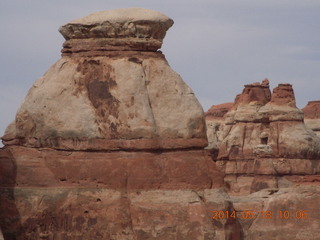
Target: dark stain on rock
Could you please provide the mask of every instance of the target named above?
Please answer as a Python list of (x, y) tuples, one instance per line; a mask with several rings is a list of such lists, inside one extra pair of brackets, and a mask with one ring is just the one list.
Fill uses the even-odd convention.
[(127, 60), (134, 63), (141, 64), (142, 62), (143, 61), (135, 57), (132, 57)]
[(100, 81), (100, 80), (89, 82), (87, 86), (89, 98), (95, 108), (99, 108), (102, 105), (106, 103), (111, 104), (117, 103), (118, 100), (114, 98), (110, 92), (110, 86), (109, 82)]
[(95, 218), (91, 218), (89, 219), (87, 224), (89, 228), (92, 227), (97, 224), (97, 219)]
[(213, 219), (212, 218), (212, 222), (216, 229), (217, 228), (219, 229), (223, 228), (223, 225), (220, 221)]
[[(86, 59), (79, 62), (76, 70), (82, 74), (79, 80), (78, 85), (79, 85), (79, 89), (77, 94), (86, 92), (90, 101), (94, 108), (96, 112), (97, 120), (98, 127), (101, 134), (106, 138), (118, 138), (119, 135), (117, 130), (120, 123), (117, 121), (119, 116), (119, 108), (120, 102), (114, 95), (113, 97), (112, 91), (117, 88), (117, 84), (115, 80), (114, 74), (114, 70), (112, 66), (102, 62), (98, 59)], [(110, 123), (109, 116), (114, 116), (112, 117), (117, 120)]]
[(85, 223), (86, 222), (84, 217), (80, 216), (79, 215), (76, 219), (76, 228), (79, 232), (80, 231), (82, 230)]

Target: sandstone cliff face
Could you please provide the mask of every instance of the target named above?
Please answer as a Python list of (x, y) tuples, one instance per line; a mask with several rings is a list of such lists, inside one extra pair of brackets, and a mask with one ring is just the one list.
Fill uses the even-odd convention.
[(100, 12), (61, 26), (60, 31), (66, 40), (62, 53), (62, 58), (49, 69), (46, 74), (35, 82), (18, 112), (15, 120), (7, 129), (2, 139), (5, 146), (0, 152), (0, 189), (1, 193), (0, 226), (6, 239), (48, 239), (52, 240), (85, 239), (123, 240), (164, 239), (192, 240), (197, 239), (240, 239), (241, 233), (235, 220), (225, 220), (216, 224), (211, 223), (212, 210), (232, 210), (232, 205), (223, 189), (223, 174), (218, 171), (207, 150), (203, 149), (207, 144), (203, 111), (192, 91), (170, 67), (162, 53), (158, 51), (167, 30), (174, 23), (171, 19), (155, 11), (134, 8)]
[(307, 127), (311, 129), (320, 137), (320, 101), (310, 101), (302, 110), (304, 114), (304, 121)]

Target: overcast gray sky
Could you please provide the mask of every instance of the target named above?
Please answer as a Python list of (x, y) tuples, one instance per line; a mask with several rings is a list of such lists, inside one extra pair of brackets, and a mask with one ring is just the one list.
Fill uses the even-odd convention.
[(319, 87), (320, 83), (320, 0), (314, 0), (160, 0), (93, 0), (89, 1), (79, 0), (1, 0), (0, 5), (0, 50), (0, 136), (4, 131), (6, 127), (14, 118), (16, 112), (34, 81), (45, 73), (53, 63), (59, 59), (61, 47), (64, 40), (58, 31), (58, 27), (72, 20), (97, 11), (128, 7), (142, 7), (157, 10), (172, 18), (175, 22), (174, 26), (168, 31), (162, 50), (166, 56), (172, 68), (180, 74), (184, 80), (194, 91), (205, 111), (212, 105), (234, 100), (235, 95), (241, 92), (244, 84), (260, 81), (268, 77), (273, 87), (280, 83), (290, 83), (294, 86), (298, 107), (306, 106), (307, 101), (320, 99)]

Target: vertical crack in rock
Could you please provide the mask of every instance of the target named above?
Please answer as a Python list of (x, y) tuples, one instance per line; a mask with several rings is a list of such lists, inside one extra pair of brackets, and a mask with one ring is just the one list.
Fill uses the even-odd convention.
[(247, 129), (247, 125), (245, 125), (243, 130), (243, 134), (242, 139), (243, 137), (242, 146), (241, 153), (244, 154), (245, 143), (246, 139)]
[(274, 123), (276, 124), (276, 143), (277, 153), (279, 157), (280, 155), (280, 149), (279, 140), (280, 136), (279, 129), (279, 123), (278, 122)]
[(147, 65), (146, 67), (143, 63), (143, 61), (141, 61), (141, 66), (143, 73), (143, 78), (146, 91), (147, 97), (148, 102), (150, 110), (151, 110), (152, 118), (153, 121), (155, 125), (156, 134), (158, 137), (158, 127), (156, 118), (155, 118), (152, 106), (151, 99), (150, 101), (149, 86), (148, 88), (149, 83), (148, 76), (146, 71)]

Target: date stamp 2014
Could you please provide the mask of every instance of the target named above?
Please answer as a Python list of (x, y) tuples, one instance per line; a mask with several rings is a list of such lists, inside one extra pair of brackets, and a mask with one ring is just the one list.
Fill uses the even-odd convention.
[(245, 220), (248, 219), (260, 218), (263, 219), (274, 219), (276, 218), (286, 220), (292, 219), (297, 220), (303, 220), (308, 219), (308, 212), (304, 210), (291, 211), (287, 210), (271, 211), (261, 211), (255, 212), (252, 210), (248, 210), (239, 212), (233, 211), (212, 211), (213, 214), (212, 219), (219, 220), (231, 218), (237, 218)]

